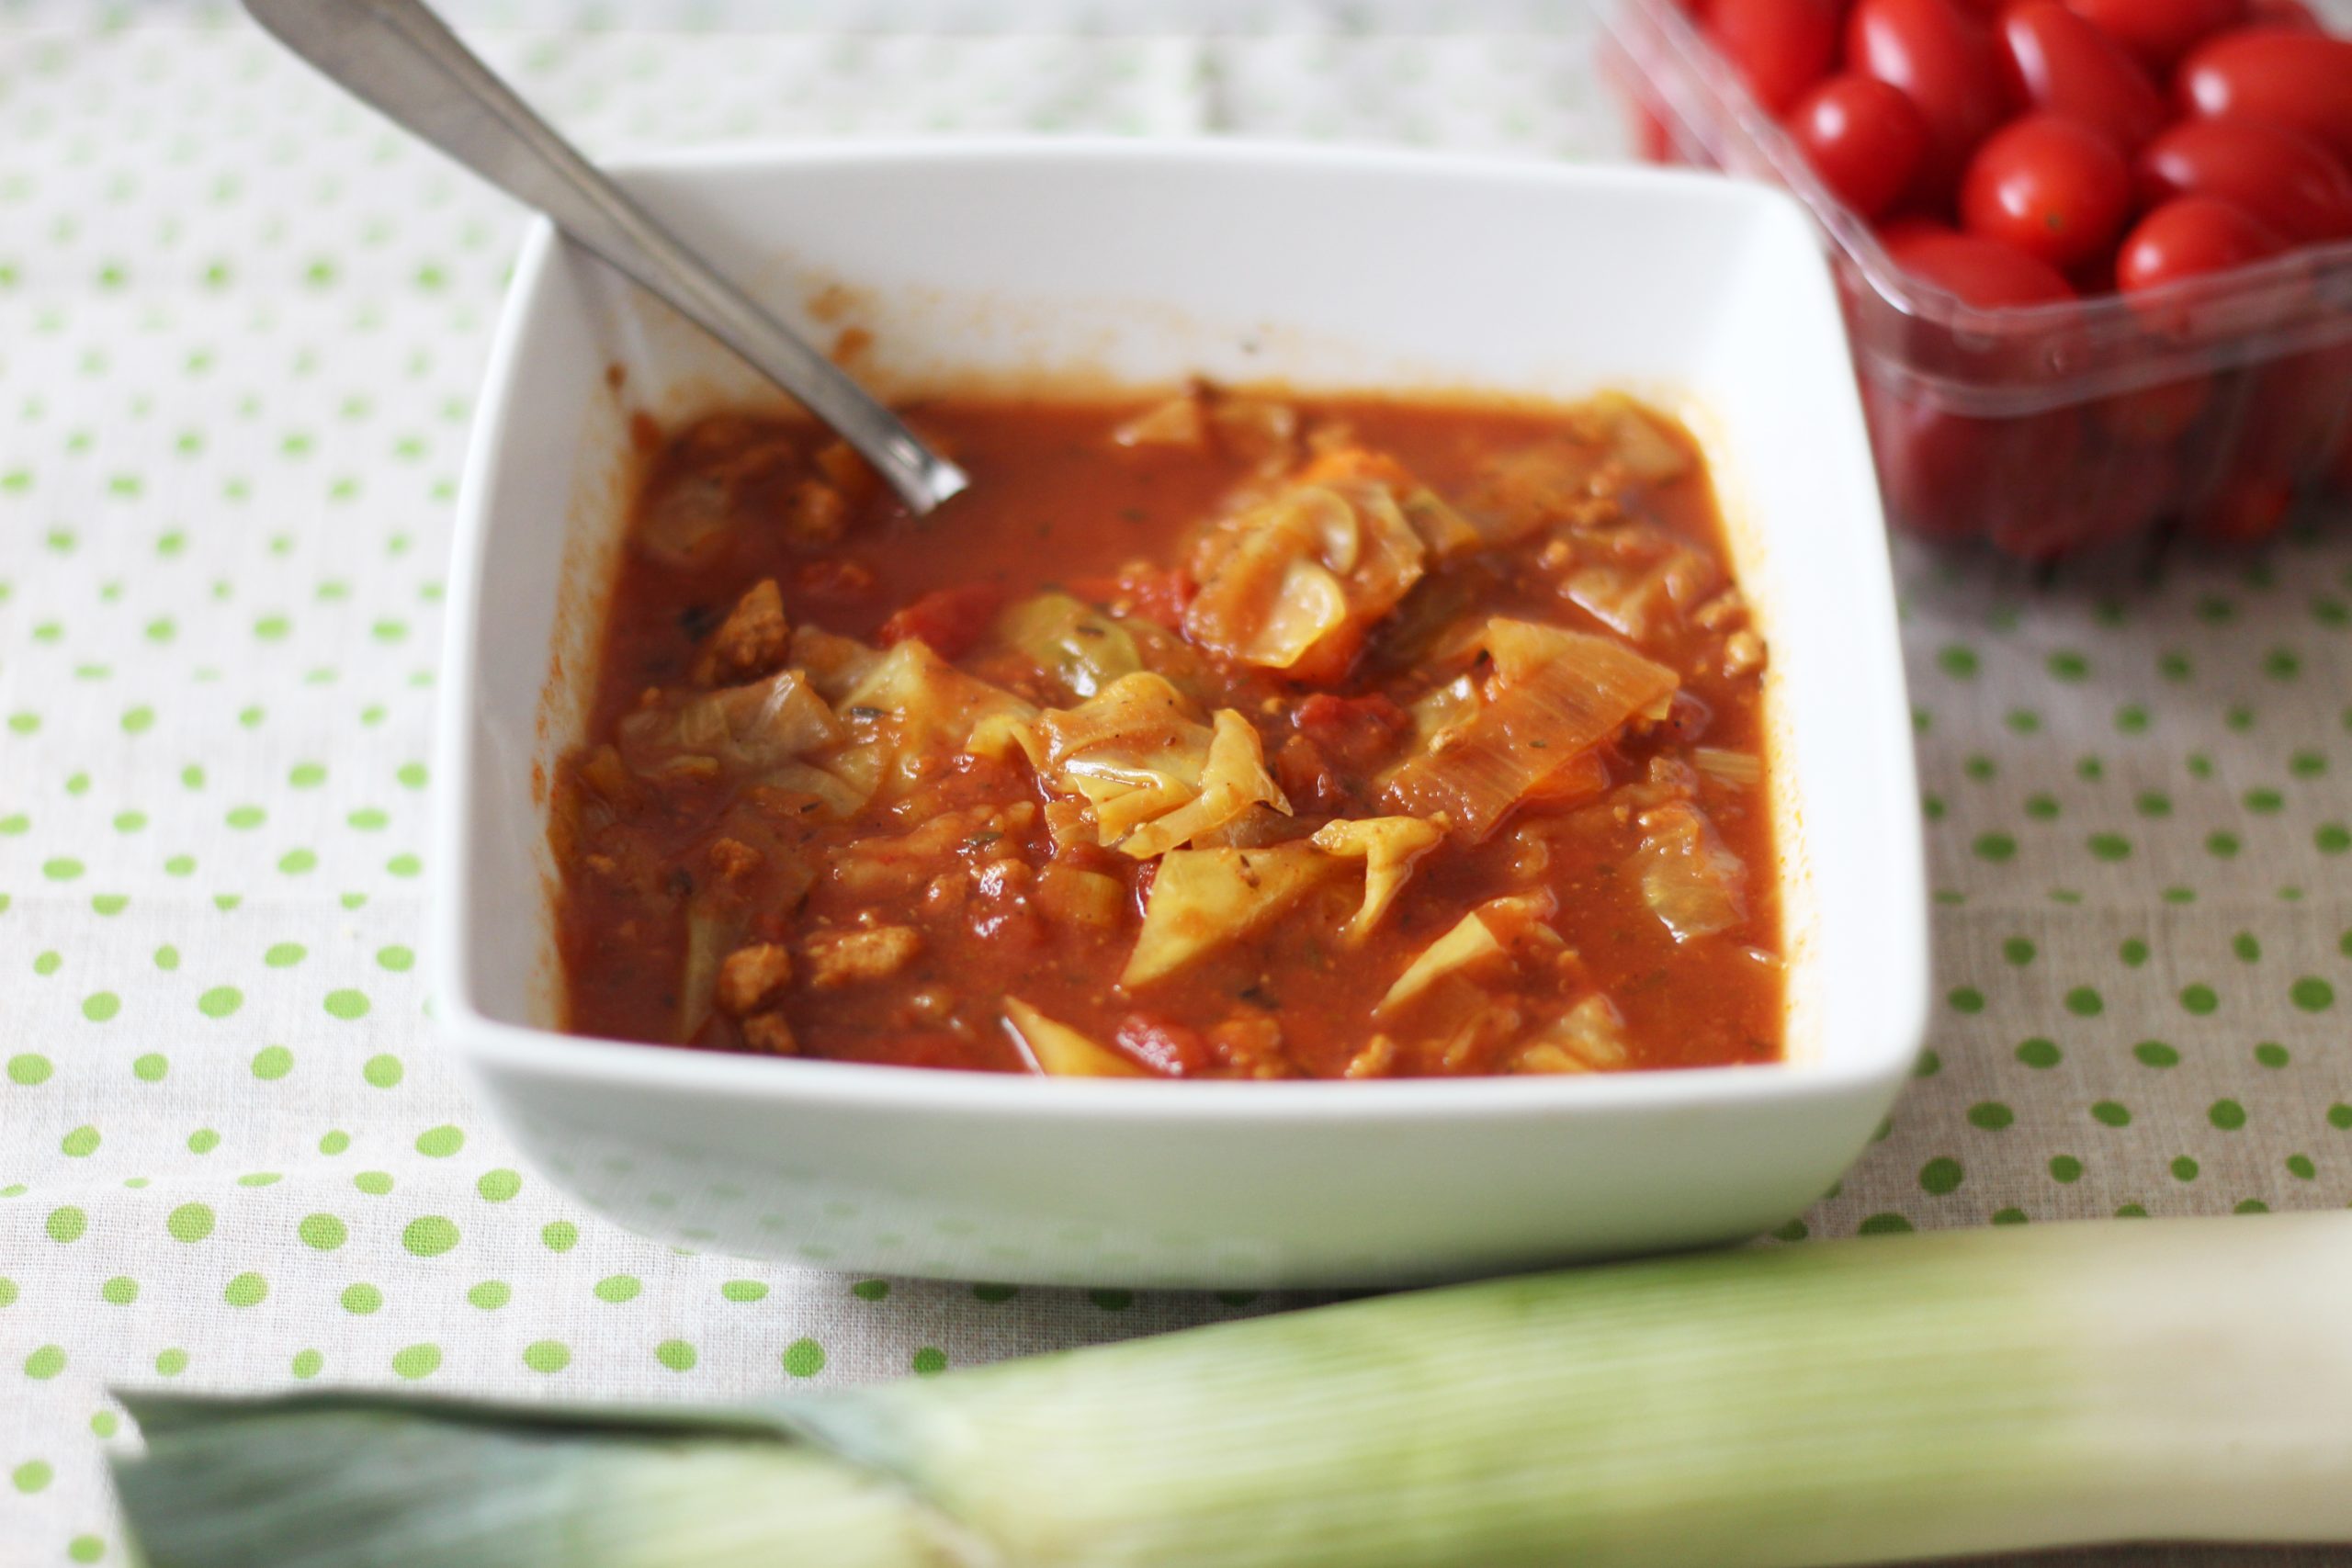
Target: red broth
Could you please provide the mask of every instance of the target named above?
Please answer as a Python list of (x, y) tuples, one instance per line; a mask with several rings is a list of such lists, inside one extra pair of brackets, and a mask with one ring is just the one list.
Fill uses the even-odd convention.
[(1102, 1076), (1358, 1077), (1608, 1071), (1771, 1061), (1781, 1055), (1784, 984), (1760, 695), (1765, 650), (1738, 596), (1699, 449), (1674, 422), (1617, 397), (1567, 408), (1217, 394), (1204, 388), (1166, 402), (945, 400), (910, 416), (973, 475), (973, 488), (930, 519), (913, 519), (844, 449), (808, 425), (724, 414), (648, 437), (653, 451), (606, 629), (589, 739), (560, 770), (554, 818), (569, 1030), (620, 1039), (918, 1066)]

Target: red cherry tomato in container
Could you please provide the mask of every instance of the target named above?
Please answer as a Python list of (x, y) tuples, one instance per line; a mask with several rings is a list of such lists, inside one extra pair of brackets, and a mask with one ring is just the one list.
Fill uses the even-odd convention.
[(2143, 149), (2137, 163), (2142, 200), (2151, 209), (2181, 195), (2202, 195), (2228, 201), (2272, 227), (2292, 243), (2322, 242), (2352, 235), (2352, 174), (2324, 145), (2283, 126), (2243, 117), (2226, 117), (2176, 124)]
[(1710, 0), (1703, 12), (1703, 29), (1770, 113), (1781, 114), (1833, 68), (1840, 32), (1838, 0)]
[(2267, 28), (2250, 28), (2211, 39), (2182, 62), (2176, 85), (2183, 102), (2200, 117), (2245, 116), (2278, 122), (2325, 144), (2338, 159), (2352, 164), (2352, 39)]
[(2288, 248), (2277, 231), (2236, 205), (2209, 197), (2187, 195), (2151, 210), (2126, 238), (2117, 256), (2117, 288), (2126, 293), (2139, 292), (2180, 279), (2235, 268), (2266, 260)]
[(2014, 94), (2038, 109), (2064, 116), (2100, 131), (2127, 154), (2158, 133), (2168, 118), (2165, 101), (2138, 62), (2111, 38), (2056, 0), (2030, 0), (2010, 9), (1999, 20), (1998, 36), (2006, 74)]
[(1938, 198), (1950, 190), (1971, 150), (2006, 117), (2008, 96), (1989, 30), (1973, 17), (1957, 9), (1950, 0), (1860, 0), (1848, 18), (1847, 60), (1849, 69), (1900, 88), (1919, 111), (1928, 131), (1928, 153), (1922, 169), (1921, 193)]
[(1916, 223), (1883, 234), (1891, 258), (1904, 269), (1951, 293), (1969, 304), (1984, 309), (2042, 304), (2074, 298), (2074, 291), (2061, 273), (2035, 256), (1996, 240)]
[(2080, 421), (2072, 408), (2007, 419), (1983, 419), (1952, 413), (1895, 395), (1873, 380), (1865, 379), (1864, 399), (1888, 508), (1901, 525), (1929, 537), (1958, 539), (2024, 530), (2053, 502), (2050, 480), (2071, 472), (2080, 452)]
[(1917, 109), (1900, 90), (1873, 77), (1845, 73), (1821, 84), (1799, 102), (1788, 119), (1790, 131), (1822, 180), (1839, 199), (1865, 218), (1874, 218), (1904, 196), (1927, 153), (1928, 133)]
[(2131, 51), (2148, 70), (2161, 77), (2188, 51), (2211, 33), (2238, 25), (2245, 16), (2246, 0), (2065, 0), (2070, 8)]
[(2120, 152), (2098, 130), (2052, 114), (2033, 114), (2011, 122), (1982, 144), (1967, 166), (1960, 192), (1960, 211), (1968, 231), (2005, 243), (2063, 271), (2093, 260), (2110, 247), (2132, 212), (2132, 176)]

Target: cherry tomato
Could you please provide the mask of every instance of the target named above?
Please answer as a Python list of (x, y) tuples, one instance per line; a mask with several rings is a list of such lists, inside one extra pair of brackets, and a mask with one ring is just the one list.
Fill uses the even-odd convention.
[(2179, 437), (2207, 407), (2211, 399), (2211, 382), (2209, 377), (2196, 376), (2102, 399), (2091, 405), (2092, 417), (2102, 432), (2116, 445), (2151, 448), (2165, 446)]
[(1838, 50), (1839, 17), (1837, 0), (1709, 0), (1704, 12), (1704, 29), (1767, 110), (1778, 117), (1832, 69)]
[(2294, 478), (2323, 464), (2330, 441), (2352, 400), (2352, 344), (2338, 344), (2275, 360), (2253, 370), (2254, 380), (2240, 423), (2233, 463), (2239, 473)]
[(2189, 509), (2187, 526), (2193, 536), (2215, 544), (2241, 547), (2258, 543), (2273, 536), (2286, 521), (2296, 493), (2292, 480), (2268, 474), (2228, 478), (2213, 493)]
[(1978, 235), (1959, 233), (1924, 224), (1910, 224), (1884, 235), (1891, 258), (1902, 268), (1981, 309), (2042, 304), (2074, 298), (2074, 290), (2059, 272), (2041, 260), (2009, 244)]
[(1928, 131), (1917, 109), (1899, 89), (1872, 77), (1844, 73), (1822, 84), (1799, 101), (1788, 122), (1793, 137), (1825, 183), (1838, 197), (1865, 218), (1874, 218), (1903, 196), (1927, 152)]
[(2169, 129), (2142, 151), (2137, 166), (2142, 200), (2151, 209), (2177, 196), (2199, 194), (2228, 201), (2271, 226), (2291, 243), (2319, 242), (2352, 235), (2352, 174), (2324, 146), (2301, 133), (2269, 122), (2239, 116), (2185, 121)]
[(2071, 408), (2011, 419), (1983, 419), (1953, 414), (1895, 396), (1872, 381), (1864, 382), (1865, 400), (1886, 502), (1898, 525), (1915, 533), (1943, 539), (1971, 538), (2016, 526), (2047, 505), (2051, 476), (2071, 472), (2080, 448), (2080, 421)]
[(2126, 155), (2160, 131), (2167, 118), (2165, 102), (2143, 69), (2120, 45), (2057, 0), (2032, 0), (2009, 9), (2000, 19), (1997, 35), (2011, 91), (2037, 108), (2066, 117), (2100, 130)]
[(2069, 7), (2131, 51), (2150, 72), (2161, 78), (2180, 57), (2208, 35), (2241, 23), (2246, 11), (2246, 0), (2066, 0)]
[(2127, 236), (2117, 255), (2118, 289), (2131, 294), (2180, 279), (2250, 265), (2279, 254), (2287, 245), (2277, 231), (2238, 206), (2210, 197), (2187, 195), (2153, 209)]
[(2146, 532), (2177, 500), (2177, 469), (2169, 455), (2161, 451), (2102, 452), (2090, 448), (2077, 456), (2074, 468), (2064, 482), (2041, 489), (2038, 503), (2020, 509), (1996, 524), (1992, 531), (1993, 544), (2007, 553), (2026, 560), (2045, 561), (2092, 549)]
[(2099, 130), (2052, 114), (2033, 114), (2012, 122), (1981, 144), (1963, 175), (1959, 206), (1965, 228), (1975, 234), (2004, 242), (2063, 271), (2093, 259), (2111, 246), (2132, 212), (2132, 179), (2122, 156)]
[(1990, 31), (1973, 17), (1957, 9), (1950, 0), (1860, 0), (1848, 18), (1847, 60), (1849, 69), (1890, 84), (1904, 92), (1918, 109), (1928, 131), (1928, 152), (1918, 180), (1921, 194), (1937, 200), (1950, 191), (1971, 150), (2005, 118), (2008, 101)]
[(2282, 124), (2326, 145), (2338, 159), (2352, 164), (2352, 39), (2257, 28), (2224, 34), (2203, 44), (2181, 64), (2176, 86), (2184, 103), (2201, 118), (2245, 115)]

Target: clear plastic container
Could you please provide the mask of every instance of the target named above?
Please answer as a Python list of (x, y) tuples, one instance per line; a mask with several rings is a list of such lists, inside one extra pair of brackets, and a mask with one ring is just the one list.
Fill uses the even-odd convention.
[(2025, 308), (1980, 310), (1895, 267), (1868, 224), (1826, 191), (1791, 137), (1759, 107), (1674, 0), (1615, 0), (1602, 45), (1604, 72), (1627, 100), (1642, 155), (1779, 182), (1805, 201), (1829, 242), (1890, 517), (1906, 531), (1945, 539), (1983, 538), (2024, 559), (2049, 560), (2126, 540), (2188, 537), (2223, 545), (2255, 543), (2278, 530), (2301, 497), (2324, 490), (2352, 494), (2352, 240), (2298, 250), (2261, 265), (2139, 293)]

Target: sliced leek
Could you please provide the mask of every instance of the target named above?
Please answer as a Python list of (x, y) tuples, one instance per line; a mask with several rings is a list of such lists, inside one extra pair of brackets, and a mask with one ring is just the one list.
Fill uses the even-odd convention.
[(146, 1404), (148, 1457), (121, 1466), (121, 1491), (152, 1568), (354, 1568), (386, 1563), (621, 1568), (738, 1562), (820, 1568), (1790, 1568), (2123, 1540), (2352, 1540), (2352, 1213), (2330, 1213), (1912, 1235), (1635, 1263), (1367, 1300), (893, 1385), (684, 1417), (482, 1412), (374, 1400)]

